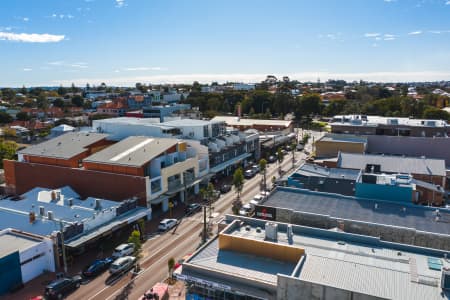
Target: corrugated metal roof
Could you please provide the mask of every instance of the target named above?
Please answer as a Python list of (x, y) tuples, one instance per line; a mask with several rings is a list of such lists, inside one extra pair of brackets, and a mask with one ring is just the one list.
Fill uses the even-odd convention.
[(412, 157), (405, 157), (381, 155), (360, 154), (352, 153), (340, 153), (338, 160), (338, 168), (357, 169), (365, 169), (367, 164), (372, 164), (381, 165), (381, 171), (391, 173), (403, 173), (418, 174), (442, 176), (446, 175), (445, 161), (441, 159), (420, 158)]

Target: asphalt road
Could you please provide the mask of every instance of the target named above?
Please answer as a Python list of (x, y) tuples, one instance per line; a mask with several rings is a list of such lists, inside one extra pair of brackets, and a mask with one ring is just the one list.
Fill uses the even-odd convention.
[[(143, 256), (140, 262), (141, 266), (141, 273), (133, 277), (131, 271), (119, 277), (111, 278), (107, 272), (87, 283), (82, 285), (79, 289), (67, 297), (67, 299), (101, 300), (120, 299), (138, 299), (144, 292), (152, 287), (155, 283), (163, 281), (168, 275), (168, 269), (167, 262), (169, 258), (173, 257), (176, 261), (186, 255), (194, 252), (196, 248), (200, 245), (203, 217), (201, 212), (182, 219), (178, 226), (171, 230), (162, 234), (157, 234), (145, 242), (142, 252)], [(236, 198), (236, 194), (233, 190), (222, 196), (213, 204), (214, 209), (210, 220), (213, 224), (220, 220), (224, 214), (231, 213), (231, 203)], [(249, 202), (253, 196), (260, 192), (260, 184), (262, 175), (257, 175), (250, 180), (246, 180), (244, 186), (241, 198), (244, 203)], [(266, 177), (267, 179), (267, 187), (271, 186), (271, 178), (274, 176), (279, 179), (278, 170), (278, 163), (268, 164)], [(292, 154), (288, 153), (285, 157), (281, 165), (282, 169), (287, 172), (292, 170)], [(302, 152), (295, 152), (296, 166), (307, 156)], [(311, 144), (310, 143), (304, 148), (311, 153)], [(315, 133), (316, 140), (320, 133)]]

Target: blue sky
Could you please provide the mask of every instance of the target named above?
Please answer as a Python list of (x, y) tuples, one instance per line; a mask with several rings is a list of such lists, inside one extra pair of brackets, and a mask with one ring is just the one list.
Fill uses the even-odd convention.
[(301, 81), (334, 78), (353, 80), (363, 79), (378, 81), (450, 80), (450, 0), (321, 0), (301, 1), (242, 0), (238, 1), (187, 0), (11, 0), (0, 2), (0, 86), (69, 85), (73, 82), (78, 85), (105, 83), (109, 85), (131, 85), (135, 83), (186, 82), (236, 81), (251, 82), (263, 80), (266, 74), (287, 75)]

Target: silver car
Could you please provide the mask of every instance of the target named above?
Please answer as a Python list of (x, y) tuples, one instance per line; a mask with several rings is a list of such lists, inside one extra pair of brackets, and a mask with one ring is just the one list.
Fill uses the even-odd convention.
[(129, 270), (134, 266), (136, 262), (136, 258), (132, 256), (125, 256), (117, 259), (111, 264), (109, 270), (110, 274), (114, 275), (115, 274), (119, 274), (125, 272)]

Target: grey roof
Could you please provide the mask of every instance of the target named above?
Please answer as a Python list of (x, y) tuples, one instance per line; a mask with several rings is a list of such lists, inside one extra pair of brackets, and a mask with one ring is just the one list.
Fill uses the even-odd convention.
[(178, 120), (174, 120), (166, 122), (161, 123), (161, 125), (163, 125), (173, 127), (177, 127), (182, 126), (180, 127), (187, 126), (203, 126), (212, 124), (217, 123), (222, 123), (222, 121), (210, 120), (187, 119), (186, 119), (182, 119)]
[(84, 159), (83, 162), (90, 162), (114, 165), (135, 166), (140, 167), (147, 163), (171, 147), (177, 144), (179, 140), (164, 138), (154, 138), (139, 136), (133, 136), (127, 138), (96, 153)]
[(367, 164), (372, 164), (381, 165), (381, 172), (394, 173), (401, 173), (418, 174), (442, 176), (446, 176), (445, 160), (439, 159), (422, 158), (412, 157), (405, 157), (381, 155), (346, 153), (341, 152), (339, 155), (337, 165), (339, 168), (354, 169), (365, 169)]
[(331, 134), (327, 133), (319, 139), (316, 141), (329, 141), (336, 142), (355, 143), (367, 143), (367, 137), (358, 136), (354, 135), (336, 134)]
[(65, 159), (69, 159), (86, 151), (86, 147), (104, 139), (108, 136), (107, 134), (74, 132), (70, 132), (39, 144), (28, 147), (18, 152), (19, 154), (48, 157)]
[(314, 164), (304, 163), (297, 169), (294, 173), (309, 177), (310, 176), (319, 177), (336, 178), (343, 179), (356, 180), (360, 172), (359, 170), (348, 169), (336, 168), (329, 168)]
[(27, 249), (40, 243), (41, 242), (29, 237), (24, 236), (12, 233), (7, 233), (0, 236), (0, 258), (1, 258), (17, 251), (21, 252)]
[[(337, 195), (290, 188), (278, 188), (269, 197), (265, 202), (260, 205), (264, 206), (275, 207), (290, 209), (296, 211), (328, 216), (339, 219), (343, 219), (410, 228), (421, 231), (447, 235), (450, 235), (450, 226), (445, 222), (436, 222), (434, 210), (429, 208), (415, 205), (399, 204), (393, 202), (368, 200), (354, 197), (342, 196)], [(450, 219), (450, 214), (444, 209), (440, 209), (441, 219)], [(373, 208), (376, 201), (377, 209)], [(406, 212), (401, 211), (406, 206)]]

